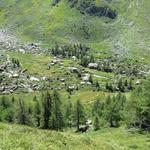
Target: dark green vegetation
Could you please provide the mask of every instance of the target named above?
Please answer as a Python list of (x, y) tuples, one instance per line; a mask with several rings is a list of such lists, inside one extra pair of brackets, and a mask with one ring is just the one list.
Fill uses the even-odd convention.
[[(7, 96), (2, 96), (0, 100), (0, 120), (6, 122), (4, 121), (11, 123), (15, 122), (20, 124), (33, 126), (45, 129), (61, 130), (66, 128), (77, 127), (77, 131), (81, 131), (84, 132), (89, 129), (92, 122), (94, 126), (95, 131), (105, 127), (119, 127), (122, 123), (128, 127), (133, 127), (145, 130), (150, 130), (150, 116), (149, 112), (150, 108), (149, 103), (149, 90), (150, 80), (148, 79), (145, 83), (143, 87), (139, 87), (133, 92), (131, 97), (127, 100), (125, 95), (119, 94), (115, 96), (109, 96), (105, 98), (101, 99), (101, 97), (97, 97), (93, 103), (86, 106), (86, 110), (79, 100), (75, 103), (71, 102), (70, 99), (62, 99), (58, 92), (54, 91), (51, 93), (47, 92), (42, 94), (40, 97), (36, 95), (34, 96), (32, 101), (29, 101), (20, 97), (17, 100), (16, 97), (12, 96), (11, 99)], [(82, 127), (79, 126), (84, 125), (84, 128)], [(93, 121), (89, 121), (92, 119)]]
[[(82, 1), (78, 0), (80, 1), (76, 0), (67, 0), (70, 2), (70, 6), (73, 7), (75, 7), (80, 10), (80, 12), (84, 14), (85, 13), (86, 13), (92, 16), (96, 16), (103, 17), (101, 16), (107, 17), (111, 19), (115, 19), (117, 16), (117, 12), (115, 10), (111, 10), (108, 6), (108, 5), (103, 6), (101, 3), (102, 6), (100, 8), (100, 3), (103, 1), (96, 1), (95, 3), (95, 0), (84, 0)], [(105, 1), (105, 3), (109, 2), (108, 3), (112, 1)]]
[[(13, 97), (10, 99), (6, 96), (1, 97), (0, 102), (0, 111), (1, 109), (0, 117), (1, 121), (8, 122), (10, 123), (15, 122), (21, 124), (25, 124), (46, 129), (51, 129), (60, 130), (66, 132), (59, 132), (48, 130), (43, 131), (38, 129), (25, 127), (24, 126), (8, 125), (0, 123), (0, 130), (1, 138), (0, 143), (0, 148), (10, 150), (18, 148), (25, 149), (33, 149), (33, 147), (37, 149), (46, 149), (44, 150), (53, 149), (82, 149), (86, 148), (90, 150), (104, 149), (113, 149), (117, 150), (123, 148), (127, 150), (137, 149), (140, 150), (142, 149), (147, 150), (149, 149), (149, 133), (143, 130), (149, 130), (149, 100), (148, 102), (149, 94), (149, 90), (150, 80), (148, 80), (141, 89), (141, 86), (133, 92), (130, 100), (126, 100), (125, 96), (120, 94), (116, 96), (110, 97), (110, 96), (105, 100), (101, 100), (97, 99), (94, 103), (85, 109), (85, 105), (83, 106), (79, 100), (75, 105), (68, 101), (66, 105), (64, 100), (55, 90), (52, 94), (46, 93), (41, 95), (39, 100), (39, 97), (34, 97), (32, 101), (17, 99)], [(92, 117), (94, 126), (87, 133), (81, 134), (75, 133), (76, 129), (73, 129), (76, 125), (78, 130), (83, 131), (83, 124), (85, 124), (85, 116)], [(81, 125), (82, 123), (82, 128), (77, 125)], [(118, 127), (122, 125), (125, 127)]]

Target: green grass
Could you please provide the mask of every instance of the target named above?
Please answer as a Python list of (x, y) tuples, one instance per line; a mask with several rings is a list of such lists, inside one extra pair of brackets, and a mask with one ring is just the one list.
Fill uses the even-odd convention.
[(26, 54), (28, 53), (24, 54), (16, 52), (8, 52), (9, 56), (12, 58), (18, 59), (20, 62), (22, 66), (22, 68), (27, 69), (29, 73), (29, 74), (33, 75), (42, 76), (50, 75), (52, 71), (47, 70), (49, 62), (53, 59), (52, 58), (47, 56), (41, 55), (40, 55)]
[[(40, 55), (35, 55), (27, 53), (25, 54), (20, 53), (16, 52), (7, 52), (11, 58), (13, 58), (18, 59), (21, 64), (21, 66), (23, 69), (27, 69), (30, 75), (35, 75), (40, 77), (45, 76), (52, 76), (60, 74), (65, 70), (62, 70), (60, 66), (56, 65), (51, 67), (50, 71), (48, 68), (48, 65), (54, 58), (50, 56)], [(78, 62), (74, 62), (68, 59), (63, 59), (63, 62), (62, 62), (64, 66), (65, 67), (67, 68), (68, 66), (75, 65), (76, 67), (77, 63)]]
[(8, 125), (1, 123), (0, 124), (0, 138), (1, 136), (0, 145), (0, 149), (5, 150), (65, 150), (86, 150), (84, 149), (91, 150), (135, 150), (133, 149), (140, 150), (149, 150), (150, 142), (150, 135), (147, 133), (143, 134), (135, 133), (131, 133), (127, 131), (123, 128), (113, 129), (105, 129), (95, 132), (90, 131), (86, 133), (82, 134), (78, 134), (73, 132), (75, 131), (58, 132), (47, 130), (42, 130), (16, 125)]
[[(44, 76), (48, 76), (53, 74), (53, 72), (56, 72), (58, 75), (60, 71), (61, 72), (62, 68), (61, 70), (59, 66), (57, 66), (57, 65), (53, 67), (49, 70), (48, 69), (48, 65), (54, 58), (50, 56), (41, 55), (37, 55), (29, 54), (28, 53), (24, 54), (16, 52), (7, 52), (11, 58), (14, 58), (19, 60), (21, 64), (21, 67), (28, 70), (28, 71), (31, 75)], [(102, 76), (102, 78), (95, 77), (95, 79), (101, 80), (105, 80), (114, 78), (114, 74), (112, 73), (107, 73), (86, 68), (86, 71), (90, 73), (95, 75)], [(63, 59), (64, 68), (65, 67), (73, 66), (77, 67), (81, 67), (78, 61), (74, 61), (67, 59)]]
[[(62, 0), (59, 4), (52, 8), (52, 0), (44, 0), (44, 4), (42, 0), (23, 0), (15, 2), (15, 1), (5, 0), (7, 1), (3, 1), (3, 6), (0, 13), (0, 24), (6, 27), (9, 25), (9, 28), (13, 29), (22, 40), (29, 41), (33, 41), (38, 42), (47, 47), (52, 47), (56, 42), (61, 43), (73, 43), (80, 42), (89, 45), (93, 48), (99, 51), (111, 51), (120, 53), (124, 53), (135, 54), (131, 57), (142, 56), (147, 58), (149, 43), (149, 35), (150, 31), (149, 24), (149, 17), (150, 11), (149, 9), (150, 1), (146, 0), (140, 2), (136, 0), (131, 1), (129, 0), (121, 0), (116, 3), (112, 1), (108, 6), (117, 10), (118, 15), (117, 19), (112, 21), (107, 18), (101, 18), (84, 15), (74, 8), (70, 8), (66, 0)], [(85, 32), (84, 34), (83, 26), (89, 30), (89, 37), (87, 38)]]
[[(150, 5), (150, 1), (146, 0), (141, 1), (135, 0), (121, 0), (116, 3), (113, 1), (109, 4), (111, 8), (117, 9), (118, 15), (117, 20), (110, 20), (106, 18), (91, 17), (91, 16), (81, 14), (76, 8), (70, 8), (66, 0), (62, 0), (57, 6), (52, 7), (52, 0), (45, 0), (44, 2), (41, 0), (1, 0), (0, 5), (0, 26), (8, 28), (17, 34), (18, 38), (26, 42), (38, 42), (44, 47), (52, 47), (57, 42), (61, 44), (80, 42), (89, 45), (94, 49), (93, 54), (100, 58), (111, 55), (110, 51), (125, 54), (126, 57), (128, 53), (131, 58), (138, 59), (143, 57), (145, 58), (144, 62), (149, 63), (149, 40), (150, 30), (149, 25), (150, 11), (149, 7)], [(44, 130), (46, 131), (17, 125), (7, 125), (0, 122), (0, 150), (80, 150), (135, 150), (149, 150), (150, 144), (150, 137), (149, 133), (138, 134), (138, 132), (132, 133), (127, 132), (123, 127), (119, 128), (103, 129), (97, 132), (90, 131), (84, 134), (77, 134), (72, 131), (59, 132)], [(50, 77), (63, 76), (66, 70), (54, 65), (50, 70), (47, 70), (48, 64), (53, 58), (50, 56), (26, 54), (23, 54), (15, 52), (6, 52), (12, 57), (19, 59), (23, 68), (28, 70), (29, 74), (37, 77), (48, 76)], [(88, 88), (84, 88), (74, 92), (71, 96), (70, 100), (75, 103), (79, 98), (85, 105), (92, 103), (99, 96), (103, 101), (107, 95), (112, 93), (93, 91)], [(30, 103), (27, 104), (32, 104), (33, 97), (36, 95), (39, 100), (42, 92), (35, 92), (31, 93), (16, 93), (7, 96), (11, 98), (13, 96), (17, 99), (21, 97)], [(88, 69), (85, 69), (90, 72), (90, 73), (106, 77), (110, 80), (115, 76), (110, 73), (105, 73)], [(72, 60), (64, 59), (64, 66), (66, 67), (75, 65), (78, 66), (78, 62), (73, 62)], [(68, 102), (68, 93), (61, 89), (61, 99)], [(74, 83), (79, 82), (74, 75), (68, 79), (74, 82)], [(83, 26), (90, 31), (88, 39), (83, 29)], [(94, 77), (94, 80), (104, 81), (106, 80)], [(99, 56), (97, 54), (102, 51), (102, 52), (108, 52)], [(130, 93), (126, 93), (127, 99), (130, 97)]]
[[(23, 69), (27, 69), (30, 76), (36, 76), (40, 78), (40, 77), (47, 76), (55, 80), (56, 76), (58, 76), (62, 78), (66, 78), (67, 82), (68, 83), (75, 85), (73, 84), (78, 84), (80, 83), (80, 79), (76, 77), (76, 74), (72, 74), (68, 76), (67, 76), (64, 74), (68, 71), (67, 67), (70, 66), (75, 66), (75, 67), (79, 66), (78, 62), (77, 61), (73, 61), (68, 59), (63, 59), (64, 69), (60, 69), (62, 68), (58, 65), (52, 66), (50, 70), (46, 69), (48, 68), (48, 64), (52, 59), (53, 61), (53, 57), (41, 55), (37, 55), (29, 54), (28, 53), (24, 54), (16, 52), (7, 52), (7, 54), (11, 57), (9, 58), (14, 58), (19, 60)], [(74, 91), (72, 95), (71, 96), (71, 101), (76, 102), (79, 98), (82, 102), (86, 103), (90, 103), (96, 99), (97, 97), (101, 97), (102, 100), (106, 99), (105, 98), (109, 93), (101, 91), (93, 91), (89, 86), (82, 88), (80, 88), (80, 86), (78, 91)], [(113, 78), (115, 76), (114, 75), (110, 73), (106, 73), (98, 71), (92, 72), (94, 71), (90, 69), (86, 69), (89, 73), (102, 76), (102, 77), (102, 78), (93, 77), (94, 80), (97, 81), (96, 80), (100, 81), (100, 84), (104, 84), (109, 78), (109, 80)], [(19, 97), (23, 97), (25, 100), (32, 101), (34, 96), (36, 95), (40, 98), (42, 91), (40, 92), (27, 93), (23, 93), (19, 91), (15, 94), (10, 95), (9, 97), (13, 96), (17, 98), (18, 99)], [(67, 101), (68, 99), (68, 94), (65, 90), (61, 90), (60, 92), (63, 100)], [(56, 81), (55, 83), (52, 83), (56, 86), (57, 85)], [(107, 79), (103, 78), (104, 77), (107, 77), (105, 78)]]
[[(64, 66), (63, 70), (59, 65), (52, 66), (50, 70), (46, 69), (48, 68), (48, 64), (52, 59), (53, 61), (53, 57), (49, 56), (42, 55), (38, 55), (28, 54), (29, 53), (24, 54), (16, 52), (7, 52), (8, 55), (9, 53), (10, 58), (15, 58), (19, 60), (23, 69), (27, 69), (30, 76), (36, 76), (40, 78), (40, 77), (47, 76), (54, 80), (56, 82), (52, 83), (54, 86), (61, 86), (56, 84), (57, 80), (55, 79), (57, 76), (63, 78), (65, 78), (67, 83), (72, 85), (77, 84), (79, 84), (81, 80), (75, 76), (77, 75), (75, 74), (66, 75), (64, 74), (68, 71), (67, 67), (69, 66), (72, 66), (79, 67), (78, 61), (73, 61), (68, 59), (64, 59), (63, 62)], [(80, 99), (82, 102), (86, 103), (90, 103), (94, 101), (97, 97), (100, 97), (102, 101), (103, 100), (105, 99), (107, 95), (112, 94), (108, 92), (98, 91), (93, 91), (91, 87), (90, 89), (90, 86), (86, 86), (82, 88), (79, 85), (79, 89), (78, 91), (74, 91), (71, 96), (71, 101), (75, 102)], [(105, 86), (105, 84), (108, 80), (109, 81), (114, 78), (114, 74), (112, 73), (107, 73), (86, 68), (85, 70), (93, 75), (97, 75), (102, 77), (95, 77), (93, 76), (94, 81), (99, 81), (101, 87)], [(18, 99), (19, 97), (23, 97), (25, 100), (32, 101), (34, 96), (36, 95), (40, 98), (42, 91), (40, 92), (27, 93), (23, 93), (19, 91), (15, 94), (13, 94), (9, 97), (14, 96)], [(63, 100), (67, 101), (68, 99), (68, 94), (65, 89), (61, 90), (60, 91), (61, 95)]]
[[(98, 98), (101, 98), (101, 100), (105, 100), (106, 96), (110, 93), (107, 93), (99, 91), (95, 91), (95, 92), (88, 89), (81, 89), (83, 90), (75, 91), (74, 91), (70, 97), (70, 99), (68, 99), (68, 93), (64, 90), (59, 91), (60, 95), (61, 98), (63, 102), (68, 102), (68, 100), (72, 101), (74, 104), (77, 100), (81, 100), (84, 104), (90, 104)], [(28, 103), (32, 103), (35, 95), (37, 98), (37, 99), (41, 100), (42, 91), (39, 92), (25, 93), (18, 92), (20, 93), (15, 93), (7, 95), (7, 97), (11, 99), (13, 96), (17, 101), (20, 98), (25, 100)], [(48, 91), (51, 92), (53, 91)]]

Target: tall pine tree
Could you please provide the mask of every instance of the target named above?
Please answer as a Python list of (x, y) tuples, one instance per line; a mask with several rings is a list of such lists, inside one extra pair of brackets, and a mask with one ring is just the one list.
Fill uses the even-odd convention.
[(64, 126), (63, 113), (62, 115), (61, 102), (60, 97), (57, 91), (55, 90), (53, 93), (53, 104), (52, 113), (51, 124), (51, 128), (57, 130), (61, 130)]
[(84, 124), (86, 120), (85, 118), (87, 118), (85, 116), (84, 109), (79, 99), (76, 104), (76, 116), (75, 114), (76, 123), (77, 131), (79, 131), (80, 125)]
[(47, 129), (51, 128), (50, 127), (49, 122), (50, 124), (50, 118), (52, 115), (52, 97), (49, 92), (46, 92), (46, 93), (42, 95), (42, 110), (43, 108), (42, 112), (43, 110), (42, 115), (43, 123), (42, 124), (42, 128)]

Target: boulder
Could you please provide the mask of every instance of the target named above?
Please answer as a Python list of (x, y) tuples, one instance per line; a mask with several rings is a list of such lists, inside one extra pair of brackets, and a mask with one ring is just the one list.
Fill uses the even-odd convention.
[(76, 56), (72, 56), (72, 58), (75, 62), (76, 59)]
[(139, 80), (138, 81), (137, 80), (135, 84), (138, 85), (142, 82)]
[(59, 80), (62, 82), (65, 82), (65, 78), (63, 78)]
[(75, 67), (68, 67), (68, 70), (73, 73), (79, 72), (77, 71), (79, 70)]
[(73, 85), (68, 87), (70, 90), (75, 90), (77, 88)]
[(34, 77), (30, 77), (30, 81), (35, 81), (39, 82), (40, 80), (38, 78)]
[(41, 78), (43, 81), (48, 81), (50, 79), (46, 76), (45, 76)]
[(14, 78), (18, 78), (19, 76), (20, 75), (16, 73), (11, 76)]
[(18, 51), (23, 54), (25, 54), (25, 50), (23, 49), (19, 49)]
[(82, 75), (82, 79), (84, 82), (88, 82), (90, 78), (90, 74), (84, 74)]
[(90, 69), (97, 69), (98, 68), (98, 64), (96, 63), (89, 63), (88, 66)]
[(0, 72), (4, 72), (5, 70), (2, 68), (0, 68)]
[(87, 131), (88, 131), (89, 127), (89, 125), (80, 125), (80, 126), (77, 132), (82, 132), (83, 133)]
[(83, 81), (79, 83), (82, 85), (84, 85), (86, 83)]

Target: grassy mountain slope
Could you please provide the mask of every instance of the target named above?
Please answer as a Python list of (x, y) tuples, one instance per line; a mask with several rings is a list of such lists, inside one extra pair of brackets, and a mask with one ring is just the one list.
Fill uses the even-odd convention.
[[(51, 0), (45, 0), (44, 2), (41, 0), (21, 0), (19, 1), (15, 0), (11, 1), (7, 0), (1, 2), (1, 9), (0, 18), (1, 24), (5, 25), (9, 28), (15, 30), (18, 35), (25, 40), (30, 41), (42, 42), (51, 46), (56, 42), (63, 43), (73, 43), (80, 42), (88, 44), (95, 48), (99, 50), (108, 50), (108, 49), (122, 53), (135, 52), (139, 54), (142, 53), (144, 49), (146, 56), (149, 49), (149, 36), (150, 30), (149, 26), (150, 22), (149, 9), (150, 2), (146, 0), (141, 1), (137, 0), (129, 1), (131, 0), (126, 0), (112, 1), (106, 4), (106, 1), (97, 1), (95, 5), (102, 6), (107, 5), (114, 10), (116, 10), (118, 15), (116, 19), (111, 19), (104, 17), (98, 17), (90, 16), (86, 14), (81, 14), (80, 11), (75, 8), (71, 8), (67, 0), (62, 0), (56, 5), (52, 7), (53, 1)], [(77, 6), (82, 2), (79, 0)]]
[[(140, 56), (142, 62), (149, 60), (150, 44), (150, 27), (149, 29), (150, 21), (150, 1), (148, 0), (79, 0), (70, 8), (71, 2), (77, 0), (61, 0), (55, 5), (53, 5), (55, 0), (0, 0), (0, 29), (3, 28), (15, 32), (18, 38), (26, 42), (35, 42), (40, 43), (44, 47), (52, 47), (56, 42), (60, 44), (66, 44), (82, 43), (91, 46), (96, 52), (94, 56), (98, 54), (96, 51), (110, 51), (122, 54), (126, 57), (128, 55), (135, 58)], [(49, 149), (56, 150), (86, 150), (131, 150), (135, 149), (140, 150), (149, 150), (150, 144), (150, 134), (145, 132), (141, 134), (136, 131), (128, 132), (124, 127), (116, 128), (104, 128), (96, 132), (91, 131), (81, 134), (75, 133), (73, 127), (65, 132), (60, 132), (36, 129), (19, 125), (11, 125), (0, 123), (0, 150), (51, 150)], [(74, 62), (73, 60), (63, 59), (63, 70), (59, 64), (51, 67), (50, 71), (47, 69), (49, 64), (54, 58), (50, 56), (27, 54), (23, 54), (16, 52), (6, 52), (13, 58), (19, 60), (23, 68), (28, 70), (29, 74), (40, 79), (45, 76), (52, 78), (54, 82), (50, 86), (54, 88), (62, 85), (61, 81), (56, 81), (56, 79), (64, 77), (68, 85), (80, 84), (81, 79), (74, 74), (68, 75), (65, 74), (70, 66), (80, 67), (78, 60)], [(80, 99), (86, 107), (99, 97), (104, 100), (107, 95), (117, 94), (103, 91), (95, 91), (87, 86), (88, 87), (80, 88), (69, 97), (67, 92), (63, 89), (59, 91), (62, 93), (61, 97), (65, 100), (64, 104), (71, 100), (73, 103)], [(83, 7), (79, 8), (83, 2), (91, 2), (97, 7), (107, 7), (117, 12), (117, 16), (114, 20), (107, 17), (102, 17), (86, 14)], [(115, 74), (85, 68), (85, 72), (90, 73), (93, 77), (94, 81), (100, 81), (104, 87), (106, 81), (115, 79)], [(22, 97), (29, 101), (29, 105), (33, 103), (33, 97), (37, 94), (37, 98), (41, 97), (41, 92), (25, 93), (19, 93), (9, 94), (8, 97), (13, 97), (17, 98)], [(128, 99), (131, 93), (125, 93)], [(102, 55), (109, 55), (109, 53), (101, 54)], [(142, 57), (149, 58), (147, 59), (142, 59)]]
[(149, 136), (148, 134), (130, 133), (126, 131), (122, 128), (116, 129), (104, 129), (100, 131), (96, 132), (91, 132), (83, 134), (77, 134), (73, 132), (66, 132), (44, 131), (37, 129), (27, 127), (23, 126), (12, 125), (8, 125), (0, 123), (0, 133), (1, 137), (0, 144), (0, 149), (5, 150), (28, 150), (32, 149), (39, 150), (79, 150), (77, 149), (86, 150), (84, 149), (91, 150), (105, 150), (103, 149), (112, 150), (131, 150), (135, 149), (140, 150), (148, 150), (150, 145), (149, 144)]

